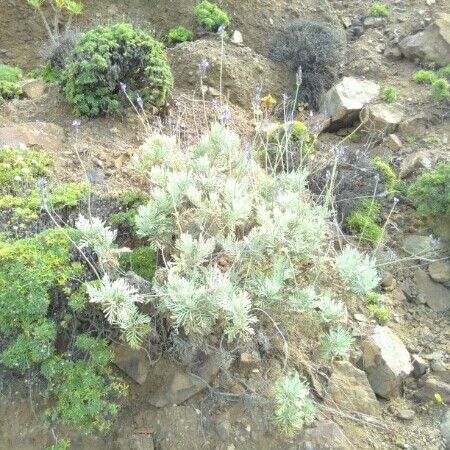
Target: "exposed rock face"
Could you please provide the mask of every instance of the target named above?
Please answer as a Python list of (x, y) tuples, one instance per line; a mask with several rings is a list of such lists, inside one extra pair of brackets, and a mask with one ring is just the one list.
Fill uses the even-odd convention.
[(41, 79), (29, 79), (31, 80), (26, 80), (20, 83), (24, 94), (27, 98), (32, 99), (36, 99), (42, 96), (46, 89), (46, 82)]
[(356, 411), (364, 414), (378, 416), (380, 413), (380, 407), (366, 376), (365, 372), (353, 366), (350, 362), (343, 361), (334, 363), (333, 372), (327, 390), (332, 400), (340, 409), (348, 411)]
[[(262, 96), (271, 94), (281, 102), (283, 94), (292, 94), (295, 89), (295, 75), (293, 71), (258, 54), (247, 47), (241, 47), (231, 44), (225, 43), (225, 56), (222, 60), (222, 67), (223, 95), (233, 103), (247, 109), (251, 108), (253, 99), (260, 88)], [(219, 94), (220, 75), (221, 45), (219, 40), (215, 41), (200, 40), (193, 42), (186, 42), (167, 50), (175, 81), (175, 86), (187, 92), (198, 89), (200, 82), (198, 67), (199, 62), (207, 58), (209, 66), (203, 79), (203, 86), (209, 86), (210, 95)]]
[(119, 450), (154, 450), (154, 443), (151, 434), (147, 434), (143, 433), (144, 434), (137, 434), (128, 438), (121, 438), (116, 441), (116, 445)]
[(117, 345), (114, 350), (115, 354), (114, 364), (118, 367), (131, 378), (138, 383), (142, 384), (146, 381), (148, 373), (150, 367), (148, 357), (144, 350), (134, 350), (126, 345)]
[(440, 14), (433, 23), (430, 24), (425, 30), (405, 38), (401, 41), (399, 45), (402, 52), (405, 56), (411, 59), (419, 58), (429, 62), (435, 62), (441, 65), (447, 65), (450, 61), (450, 14)]
[(398, 105), (392, 104), (383, 104), (379, 103), (379, 104), (370, 105), (362, 110), (360, 116), (362, 121), (366, 122), (366, 127), (370, 130), (379, 131), (385, 134), (393, 133), (401, 122), (403, 118), (404, 114), (403, 108)]
[(441, 422), (440, 429), (442, 435), (447, 449), (450, 449), (450, 410), (448, 410), (444, 416)]
[(399, 395), (403, 379), (413, 371), (413, 367), (410, 360), (410, 356), (403, 342), (387, 327), (377, 326), (371, 335), (362, 343), (363, 357), (363, 366), (373, 391), (377, 394), (388, 399)]
[(427, 153), (423, 151), (419, 151), (419, 152), (408, 154), (402, 162), (400, 167), (399, 176), (401, 178), (407, 177), (412, 174), (419, 169), (431, 169), (432, 163)]
[(352, 447), (348, 439), (340, 427), (335, 422), (328, 420), (323, 420), (318, 422), (314, 428), (308, 428), (305, 432), (300, 448), (304, 450), (345, 450)]
[(321, 113), (331, 121), (327, 129), (334, 130), (347, 126), (357, 120), (361, 110), (378, 96), (381, 87), (376, 83), (372, 81), (359, 79), (351, 77), (344, 77), (340, 82), (333, 87), (325, 94), (321, 109)]
[(202, 391), (217, 373), (219, 369), (217, 362), (213, 357), (210, 357), (199, 367), (197, 376), (189, 374), (176, 365), (162, 358), (150, 371), (149, 378), (153, 380), (149, 397), (149, 403), (159, 408), (169, 405), (178, 405)]
[(437, 312), (444, 312), (450, 309), (450, 290), (438, 283), (432, 280), (426, 272), (421, 269), (417, 269), (414, 274), (414, 280), (419, 296), (423, 296), (423, 302), (427, 304), (432, 309)]
[(450, 280), (450, 263), (446, 261), (436, 261), (431, 263), (428, 269), (431, 277), (434, 281), (441, 283), (448, 283)]
[(446, 371), (444, 372), (435, 372), (427, 378), (422, 386), (416, 391), (414, 395), (419, 401), (426, 402), (433, 401), (435, 394), (439, 394), (446, 405), (450, 402), (450, 372)]
[(62, 128), (56, 124), (43, 122), (30, 122), (28, 123), (16, 124), (0, 128), (0, 147), (12, 147), (19, 148), (24, 146), (31, 147), (37, 147), (46, 150), (51, 150), (56, 151), (61, 150), (64, 140), (64, 132)]

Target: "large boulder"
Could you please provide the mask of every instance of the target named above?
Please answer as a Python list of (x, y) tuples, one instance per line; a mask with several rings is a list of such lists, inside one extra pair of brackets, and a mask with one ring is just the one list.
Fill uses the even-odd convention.
[(22, 86), (23, 93), (26, 97), (33, 100), (38, 98), (42, 96), (45, 92), (46, 88), (46, 84), (44, 80), (40, 79), (28, 79), (20, 82), (21, 88)]
[(377, 400), (367, 378), (365, 372), (357, 368), (347, 361), (342, 361), (334, 363), (333, 371), (327, 389), (331, 402), (339, 407), (340, 410), (355, 412), (376, 416), (380, 415), (381, 410)]
[(404, 111), (402, 107), (396, 104), (377, 103), (366, 107), (361, 111), (360, 115), (361, 121), (365, 121), (365, 127), (372, 131), (378, 131), (386, 134), (393, 133), (402, 121), (404, 115)]
[(44, 122), (27, 122), (29, 123), (15, 124), (3, 127), (0, 127), (0, 147), (9, 147), (20, 148), (24, 146), (29, 147), (35, 147), (46, 150), (55, 151), (59, 151), (63, 149), (64, 139), (64, 130), (56, 124)]
[(430, 275), (433, 280), (440, 283), (446, 283), (450, 282), (450, 262), (446, 261), (436, 261), (431, 263), (428, 269)]
[(363, 80), (351, 77), (344, 77), (341, 81), (334, 86), (325, 94), (320, 111), (329, 121), (328, 129), (335, 130), (349, 125), (358, 119), (361, 110), (371, 102), (379, 95), (380, 87), (377, 83), (369, 80)]
[(115, 365), (120, 368), (123, 372), (139, 384), (142, 384), (146, 381), (150, 366), (148, 356), (145, 351), (141, 349), (137, 350), (132, 349), (127, 345), (119, 345), (115, 346), (114, 353), (115, 357), (114, 360)]
[(219, 95), (221, 64), (222, 66), (222, 94), (232, 102), (250, 111), (254, 99), (259, 90), (261, 96), (272, 95), (281, 103), (283, 94), (293, 94), (295, 89), (295, 75), (293, 71), (258, 54), (247, 47), (239, 47), (225, 42), (223, 56), (222, 53), (220, 40), (198, 40), (194, 42), (186, 42), (167, 50), (174, 77), (174, 83), (177, 88), (185, 92), (194, 91), (200, 92), (200, 76), (198, 70), (198, 66), (201, 61), (206, 59), (209, 64), (203, 77), (202, 82), (206, 93), (214, 97)]
[(305, 432), (300, 444), (299, 448), (303, 450), (308, 450), (312, 449), (317, 450), (346, 450), (353, 447), (341, 428), (334, 422), (330, 420), (320, 420), (314, 428), (308, 428)]
[(414, 280), (418, 295), (422, 297), (422, 301), (418, 303), (425, 303), (433, 310), (437, 312), (444, 312), (450, 310), (450, 290), (438, 283), (432, 280), (428, 274), (423, 269), (417, 269), (414, 274)]
[(377, 326), (369, 337), (362, 342), (363, 360), (363, 367), (373, 391), (378, 395), (388, 399), (396, 396), (400, 394), (403, 379), (413, 371), (413, 367), (410, 360), (410, 356), (405, 346), (398, 336), (391, 330), (387, 327)]
[(450, 63), (450, 13), (441, 14), (436, 17), (435, 21), (422, 31), (404, 38), (399, 45), (400, 49), (405, 56), (411, 59), (419, 58), (429, 62), (434, 62), (443, 65)]

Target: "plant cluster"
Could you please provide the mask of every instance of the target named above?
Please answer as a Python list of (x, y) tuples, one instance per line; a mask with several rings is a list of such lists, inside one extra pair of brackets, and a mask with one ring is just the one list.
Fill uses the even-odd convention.
[(450, 79), (450, 72), (449, 65), (448, 65), (436, 72), (429, 70), (420, 70), (414, 73), (412, 78), (416, 83), (421, 84), (427, 84), (431, 85), (431, 95), (433, 99), (437, 102), (442, 102), (446, 100), (450, 99), (450, 85), (448, 79)]
[(370, 13), (370, 16), (375, 17), (387, 18), (391, 15), (391, 11), (389, 6), (385, 4), (381, 3), (375, 3), (371, 5), (369, 13)]
[(398, 178), (394, 171), (388, 162), (384, 161), (382, 158), (378, 156), (372, 159), (372, 163), (378, 170), (381, 174), (386, 191), (387, 194), (390, 199), (397, 195), (404, 195), (406, 188), (405, 183), (398, 179)]
[(301, 67), (301, 86), (299, 100), (308, 103), (312, 108), (319, 108), (322, 96), (337, 80), (340, 68), (343, 62), (344, 40), (337, 32), (323, 23), (299, 20), (288, 24), (273, 36), (270, 43), (269, 55), (273, 60), (287, 63), (296, 73)]
[(314, 405), (310, 397), (309, 388), (308, 384), (304, 378), (299, 376), (298, 372), (294, 371), (282, 377), (276, 382), (274, 387), (275, 401), (275, 409), (274, 414), (275, 424), (279, 427), (280, 431), (288, 437), (292, 437), (306, 425), (310, 424), (314, 421), (316, 412)]
[(120, 113), (127, 104), (134, 103), (142, 106), (146, 104), (157, 106), (163, 105), (172, 86), (172, 76), (163, 45), (143, 31), (135, 29), (129, 24), (121, 23), (110, 26), (98, 26), (84, 34), (79, 38), (73, 50), (66, 60), (66, 64), (61, 76), (62, 82), (67, 99), (74, 107), (76, 113), (80, 115), (95, 116), (106, 113)]
[(196, 19), (199, 24), (204, 28), (209, 31), (216, 31), (222, 26), (226, 27), (230, 25), (230, 20), (228, 14), (217, 6), (216, 4), (212, 3), (207, 0), (203, 0), (195, 7), (194, 14)]
[(372, 199), (364, 199), (350, 214), (346, 220), (346, 224), (350, 232), (361, 235), (360, 238), (373, 244), (378, 244), (382, 237), (382, 229), (378, 224), (379, 218), (380, 204)]
[(396, 102), (398, 97), (398, 93), (395, 87), (391, 86), (385, 86), (383, 90), (383, 94), (384, 100), (388, 103), (392, 103)]
[(408, 196), (416, 206), (418, 212), (425, 215), (429, 214), (434, 215), (446, 215), (450, 214), (450, 163), (441, 163), (434, 170), (424, 173), (416, 179), (414, 183), (408, 188)]
[[(34, 220), (38, 217), (39, 210), (44, 208), (57, 209), (76, 206), (87, 194), (88, 188), (87, 183), (64, 183), (60, 185), (47, 187), (43, 177), (49, 174), (50, 158), (41, 152), (32, 150), (22, 150), (6, 148), (0, 152), (0, 212), (7, 212), (10, 222), (22, 223)], [(38, 187), (39, 179), (46, 185)]]
[(182, 26), (178, 26), (173, 28), (168, 32), (167, 37), (166, 39), (169, 44), (175, 44), (184, 42), (191, 41), (194, 39), (194, 35), (193, 31)]
[(313, 150), (315, 140), (305, 123), (298, 121), (293, 121), (280, 124), (280, 123), (273, 124), (268, 128), (266, 136), (263, 143), (258, 148), (255, 156), (262, 166), (268, 170), (277, 172), (282, 171), (289, 171), (299, 169), (306, 158)]
[(70, 296), (77, 292), (77, 287), (85, 275), (85, 270), (81, 263), (72, 261), (72, 246), (70, 240), (77, 239), (78, 233), (71, 229), (49, 229), (34, 237), (10, 242), (0, 241), (0, 364), (20, 373), (39, 372), (47, 381), (46, 395), (52, 399), (52, 406), (48, 412), (48, 418), (52, 421), (75, 424), (84, 432), (107, 430), (118, 409), (113, 400), (124, 393), (124, 387), (113, 375), (108, 365), (111, 360), (111, 354), (103, 340), (80, 333), (73, 343), (68, 338), (65, 351), (59, 352), (56, 347), (57, 335), (70, 334), (80, 323), (76, 316), (83, 305), (79, 301), (75, 310), (69, 301), (60, 311), (55, 310), (53, 302), (58, 301), (62, 306)]
[(9, 100), (20, 97), (23, 91), (18, 81), (22, 78), (22, 72), (19, 68), (3, 64), (0, 64), (0, 99)]

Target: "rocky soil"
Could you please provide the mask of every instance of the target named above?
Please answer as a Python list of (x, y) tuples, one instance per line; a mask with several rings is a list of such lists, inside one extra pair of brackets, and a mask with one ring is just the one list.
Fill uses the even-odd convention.
[[(385, 326), (378, 325), (364, 304), (348, 304), (349, 320), (358, 339), (349, 362), (336, 362), (328, 367), (303, 360), (315, 331), (300, 323), (286, 330), (293, 344), (292, 365), (306, 374), (321, 408), (318, 420), (293, 441), (282, 441), (272, 427), (270, 406), (262, 399), (282, 370), (282, 362), (275, 350), (282, 347), (275, 332), (270, 338), (275, 351), (265, 353), (261, 346), (242, 349), (236, 360), (225, 364), (220, 354), (166, 355), (149, 359), (147, 353), (116, 348), (116, 367), (132, 386), (116, 425), (106, 437), (85, 437), (67, 429), (74, 449), (192, 450), (201, 449), (441, 449), (450, 448), (450, 315), (450, 222), (424, 220), (407, 201), (400, 203), (390, 216), (386, 244), (376, 253), (382, 274), (381, 287), (392, 316)], [(246, 142), (251, 140), (254, 127), (251, 105), (255, 94), (281, 96), (292, 93), (296, 74), (267, 58), (267, 42), (271, 35), (289, 20), (301, 17), (327, 22), (347, 39), (346, 55), (339, 83), (328, 93), (320, 111), (314, 113), (314, 119), (322, 131), (312, 163), (315, 170), (310, 183), (313, 191), (330, 164), (330, 149), (355, 129), (360, 118), (367, 121), (358, 131), (359, 138), (344, 141), (338, 168), (337, 198), (341, 217), (359, 196), (373, 193), (376, 172), (369, 168), (368, 159), (378, 155), (389, 161), (400, 178), (407, 182), (439, 162), (449, 161), (449, 106), (432, 103), (428, 87), (415, 84), (410, 78), (417, 69), (416, 57), (450, 63), (450, 16), (445, 0), (391, 0), (392, 15), (387, 19), (368, 17), (370, 1), (258, 0), (218, 2), (232, 15), (232, 28), (242, 32), (243, 43), (224, 43), (223, 91), (229, 102), (226, 109), (214, 105), (218, 94), (221, 51), (219, 37), (198, 31), (200, 39), (167, 50), (176, 81), (173, 97), (161, 120), (148, 111), (148, 122), (175, 131), (186, 144), (194, 141), (208, 122), (229, 114), (230, 124)], [(112, 194), (142, 186), (142, 181), (132, 178), (127, 164), (146, 135), (140, 119), (131, 113), (121, 118), (106, 117), (82, 121), (80, 133), (70, 126), (74, 116), (57, 86), (38, 81), (27, 87), (27, 98), (0, 105), (0, 147), (7, 145), (36, 147), (51, 155), (55, 162), (54, 180), (80, 181), (87, 174), (97, 193)], [(40, 419), (43, 406), (39, 387), (30, 380), (12, 380), (0, 372), (0, 448), (39, 449), (52, 443), (52, 434)], [(181, 24), (195, 28), (192, 18), (193, 0), (127, 0), (121, 1), (91, 0), (77, 25), (83, 27), (127, 18), (163, 36), (170, 27)], [(0, 12), (0, 61), (30, 70), (42, 63), (41, 53), (47, 42), (38, 18), (22, 0), (3, 0)], [(205, 57), (212, 63), (203, 81), (204, 98), (200, 90), (196, 65)], [(399, 100), (389, 105), (382, 101), (381, 90), (386, 85), (396, 86)], [(387, 218), (393, 201), (382, 197), (382, 218)]]

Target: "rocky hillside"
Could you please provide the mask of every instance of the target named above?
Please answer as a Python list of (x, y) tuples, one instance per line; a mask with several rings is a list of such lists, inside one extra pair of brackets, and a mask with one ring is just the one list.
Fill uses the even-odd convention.
[[(0, 396), (0, 448), (27, 449), (235, 449), (450, 449), (450, 144), (450, 13), (444, 0), (391, 0), (381, 3), (342, 0), (216, 1), (225, 15), (217, 22), (201, 22), (195, 0), (91, 0), (78, 12), (64, 10), (49, 38), (40, 13), (54, 26), (51, 0), (37, 10), (24, 0), (3, 0), (0, 16)], [(122, 46), (137, 41), (146, 54), (117, 46), (105, 74), (83, 78), (86, 61), (100, 63), (89, 51), (102, 51), (89, 31), (124, 22), (131, 27), (114, 29)], [(131, 315), (139, 326), (128, 326)]]

